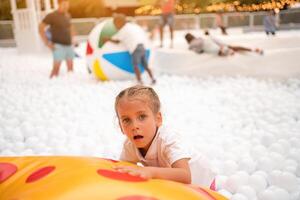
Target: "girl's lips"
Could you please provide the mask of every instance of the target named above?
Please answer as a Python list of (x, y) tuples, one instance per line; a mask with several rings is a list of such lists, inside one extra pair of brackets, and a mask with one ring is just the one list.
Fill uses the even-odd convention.
[(132, 138), (135, 140), (142, 139), (144, 137), (141, 135), (137, 135)]

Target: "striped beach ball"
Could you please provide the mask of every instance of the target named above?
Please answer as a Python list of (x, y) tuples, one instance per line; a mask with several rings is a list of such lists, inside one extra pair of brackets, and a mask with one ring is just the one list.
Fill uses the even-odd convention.
[[(104, 42), (103, 38), (109, 37), (113, 37), (117, 32), (112, 19), (107, 19), (95, 26), (88, 36), (87, 47), (86, 52), (86, 56), (88, 68), (92, 71), (96, 78), (103, 81), (110, 80), (115, 80), (134, 79), (135, 77), (134, 69), (132, 63), (130, 54), (128, 50), (121, 44), (123, 43), (115, 44), (111, 42)], [(149, 59), (150, 51), (146, 46), (146, 55), (148, 61)], [(142, 65), (139, 66), (141, 74), (145, 71)]]

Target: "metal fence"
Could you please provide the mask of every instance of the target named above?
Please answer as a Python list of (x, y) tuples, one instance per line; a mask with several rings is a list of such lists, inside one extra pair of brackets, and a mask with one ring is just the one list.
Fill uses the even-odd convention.
[[(225, 27), (241, 27), (245, 31), (263, 31), (263, 19), (267, 12), (235, 12), (233, 13), (224, 13), (222, 17)], [(212, 13), (213, 14), (202, 14), (196, 15), (192, 14), (184, 15), (175, 15), (175, 30), (194, 29), (217, 28), (216, 15)], [(296, 9), (292, 9), (281, 11), (278, 16), (279, 22), (279, 29), (291, 29), (300, 28), (300, 8)], [(78, 19), (72, 19), (72, 23), (74, 26), (79, 39), (80, 40), (85, 40), (87, 36), (94, 26), (107, 18), (82, 18)], [(11, 21), (0, 21), (0, 47), (7, 46), (14, 46), (13, 22)], [(146, 27), (148, 30), (152, 30), (153, 28), (157, 27), (160, 19), (159, 16), (138, 16), (136, 17), (129, 17), (129, 21), (130, 20), (134, 21), (142, 26)]]

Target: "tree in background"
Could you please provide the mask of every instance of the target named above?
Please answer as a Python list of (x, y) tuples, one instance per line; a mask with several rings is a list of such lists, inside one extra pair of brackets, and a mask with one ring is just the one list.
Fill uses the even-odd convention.
[(69, 12), (70, 12), (73, 18), (96, 17), (101, 17), (106, 16), (106, 10), (104, 2), (101, 0), (70, 0), (70, 8)]
[[(11, 10), (10, 1), (11, 0), (0, 0), (0, 20), (12, 20)], [(25, 8), (26, 4), (26, 1), (24, 0), (17, 0), (17, 7), (20, 8)]]
[(10, 20), (12, 19), (10, 11), (10, 4), (9, 0), (0, 0), (0, 20)]
[[(103, 1), (101, 0), (69, 0), (70, 2), (70, 11), (69, 11), (74, 18), (95, 17), (101, 17), (106, 16), (106, 9)], [(0, 0), (0, 20), (12, 20), (10, 1), (11, 0)], [(26, 7), (26, 0), (17, 0), (17, 4), (18, 8), (22, 8)]]

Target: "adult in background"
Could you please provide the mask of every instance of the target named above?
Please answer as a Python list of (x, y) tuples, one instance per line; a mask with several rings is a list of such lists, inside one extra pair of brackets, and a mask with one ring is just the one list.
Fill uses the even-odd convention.
[[(46, 46), (52, 51), (53, 57), (53, 67), (50, 76), (52, 78), (59, 75), (60, 66), (62, 61), (66, 59), (68, 73), (73, 71), (73, 58), (75, 57), (75, 53), (72, 46), (74, 33), (73, 28), (71, 24), (71, 17), (68, 12), (69, 6), (69, 0), (58, 0), (58, 9), (47, 15), (42, 21), (39, 25), (39, 32), (42, 39)], [(51, 36), (51, 40), (49, 40), (47, 36), (46, 29), (49, 25)]]
[(159, 0), (155, 3), (161, 8), (161, 12), (160, 27), (160, 47), (163, 47), (164, 33), (164, 31), (163, 30), (166, 25), (169, 26), (171, 43), (170, 44), (170, 48), (174, 47), (173, 46), (173, 42), (174, 22), (175, 8), (176, 0)]
[(265, 30), (265, 32), (267, 35), (272, 34), (274, 37), (276, 33), (276, 17), (275, 13), (276, 14), (274, 10), (270, 10), (266, 16), (264, 18), (263, 22)]
[(223, 35), (227, 35), (226, 27), (223, 22), (223, 14), (221, 12), (217, 12), (215, 18), (216, 16), (216, 23), (219, 28), (220, 28), (221, 32)]

